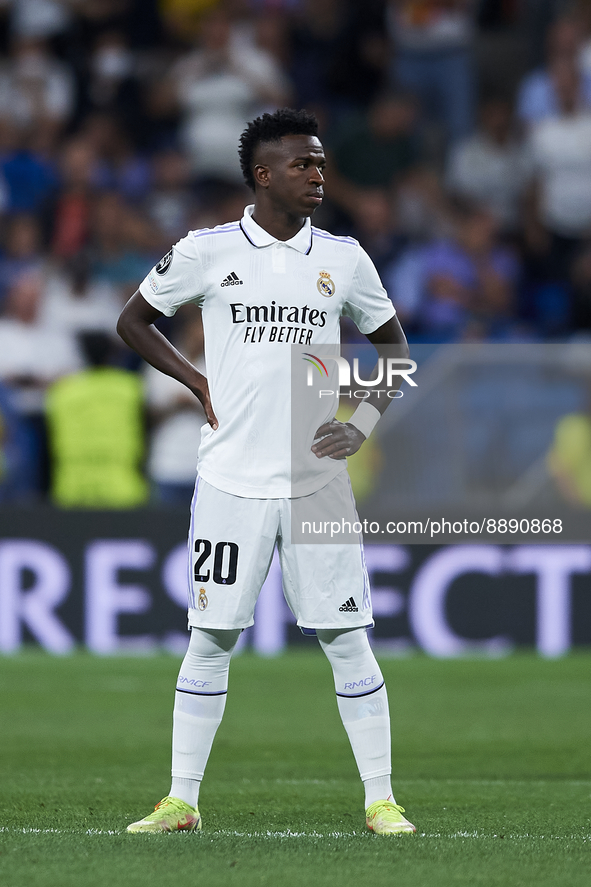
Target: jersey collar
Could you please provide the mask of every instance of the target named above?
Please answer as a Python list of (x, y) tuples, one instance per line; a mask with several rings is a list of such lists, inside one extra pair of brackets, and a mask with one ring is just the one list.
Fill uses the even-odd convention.
[[(270, 246), (279, 241), (261, 227), (253, 220), (252, 215), (254, 209), (254, 205), (248, 205), (245, 209), (240, 225), (243, 232), (246, 237), (252, 245), (258, 248), (262, 248)], [(285, 241), (285, 245), (291, 247), (301, 253), (306, 255), (310, 252), (312, 244), (312, 231), (310, 218), (306, 218), (303, 226), (294, 237), (289, 240)]]

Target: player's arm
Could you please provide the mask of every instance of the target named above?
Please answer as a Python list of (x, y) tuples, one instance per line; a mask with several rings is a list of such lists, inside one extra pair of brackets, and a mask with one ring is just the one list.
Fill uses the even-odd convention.
[[(315, 440), (319, 441), (312, 446), (312, 450), (319, 459), (326, 456), (335, 459), (341, 459), (353, 455), (361, 446), (366, 439), (366, 435), (354, 425), (333, 419), (330, 423), (321, 426), (316, 433)], [(396, 357), (405, 359), (409, 358), (409, 350), (406, 338), (396, 314), (385, 323), (372, 333), (367, 334), (368, 340), (374, 345), (380, 357), (392, 357), (394, 352)], [(390, 398), (380, 398), (376, 390), (372, 390), (369, 397), (362, 402), (368, 404), (382, 414), (390, 403)], [(399, 386), (403, 380), (400, 376)], [(396, 389), (394, 384), (391, 390)]]
[(124, 308), (118, 320), (117, 331), (125, 343), (134, 350), (147, 362), (160, 371), (174, 378), (186, 386), (200, 401), (204, 409), (207, 420), (214, 430), (219, 426), (212, 408), (207, 380), (166, 338), (153, 324), (164, 315), (145, 300), (139, 291), (136, 291)]

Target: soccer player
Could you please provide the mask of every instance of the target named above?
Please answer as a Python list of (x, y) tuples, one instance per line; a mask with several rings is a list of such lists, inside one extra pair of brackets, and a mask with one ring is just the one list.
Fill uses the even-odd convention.
[[(357, 520), (344, 458), (357, 451), (376, 423), (386, 403), (362, 403), (346, 425), (330, 416), (310, 434), (306, 450), (309, 459), (296, 483), (291, 471), (291, 353), (294, 343), (313, 353), (316, 347), (339, 342), (339, 317), (346, 313), (375, 346), (394, 345), (407, 355), (406, 341), (392, 305), (368, 256), (351, 237), (337, 237), (310, 225), (313, 212), (322, 203), (325, 159), (314, 115), (285, 108), (252, 121), (241, 136), (239, 152), (244, 178), (254, 193), (254, 205), (246, 207), (242, 220), (187, 234), (147, 276), (121, 313), (118, 330), (123, 339), (154, 367), (184, 383), (202, 402), (208, 422), (203, 428), (189, 535), (189, 646), (176, 685), (172, 747), (172, 783), (170, 792), (147, 817), (128, 826), (130, 833), (201, 829), (197, 798), (210, 750), (224, 711), (231, 654), (242, 630), (252, 624), (254, 607), (277, 545), (286, 599), (304, 633), (315, 633), (332, 667), (339, 710), (364, 785), (367, 827), (379, 835), (415, 832), (392, 795), (390, 725), (384, 679), (367, 639), (367, 627), (373, 625), (368, 581), (361, 544), (292, 544), (290, 516), (300, 502), (324, 508), (337, 501), (347, 521)], [(207, 379), (182, 357), (153, 325), (162, 315), (171, 316), (186, 302), (202, 306)]]

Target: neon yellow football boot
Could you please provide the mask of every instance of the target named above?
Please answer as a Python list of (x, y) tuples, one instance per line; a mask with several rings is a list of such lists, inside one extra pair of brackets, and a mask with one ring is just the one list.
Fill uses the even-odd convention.
[(403, 807), (386, 800), (378, 800), (369, 806), (366, 811), (366, 823), (368, 828), (376, 834), (382, 835), (391, 834), (413, 833), (416, 832), (415, 826), (411, 823), (402, 815), (405, 811)]
[(200, 830), (202, 826), (201, 817), (197, 808), (192, 807), (180, 799), (168, 796), (161, 800), (155, 807), (154, 812), (148, 815), (142, 820), (132, 823), (127, 828), (127, 832), (134, 833), (157, 833), (179, 831), (189, 831)]

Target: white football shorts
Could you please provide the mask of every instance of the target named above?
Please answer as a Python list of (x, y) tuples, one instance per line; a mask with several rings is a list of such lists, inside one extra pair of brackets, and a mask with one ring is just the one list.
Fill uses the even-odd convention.
[(253, 617), (256, 601), (269, 569), (277, 545), (282, 573), (284, 596), (303, 633), (312, 633), (316, 629), (345, 629), (373, 625), (369, 583), (360, 534), (349, 544), (292, 544), (291, 539), (291, 518), (306, 499), (306, 511), (311, 504), (315, 513), (329, 513), (354, 524), (358, 518), (347, 472), (343, 471), (321, 490), (301, 499), (263, 499), (239, 497), (219, 490), (198, 477), (193, 498), (189, 539), (189, 626), (225, 630), (250, 627), (254, 621)]

